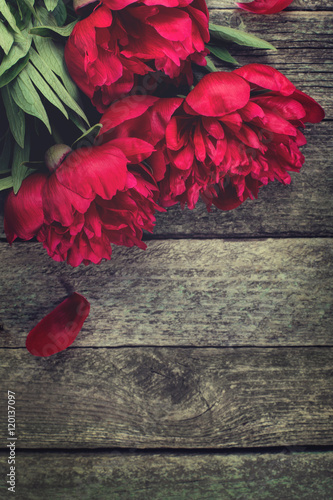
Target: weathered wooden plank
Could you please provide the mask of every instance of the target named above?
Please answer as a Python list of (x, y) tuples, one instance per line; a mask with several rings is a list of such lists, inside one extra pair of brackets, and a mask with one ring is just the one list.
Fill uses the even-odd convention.
[[(292, 10), (297, 10), (304, 11), (311, 10), (309, 11), (317, 10), (321, 10), (328, 11), (333, 10), (333, 6), (331, 0), (294, 0), (292, 3), (284, 12)], [(206, 2), (209, 8), (232, 9), (237, 8), (236, 1), (230, 0), (207, 0)], [(272, 20), (274, 16), (270, 16)]]
[[(120, 447), (153, 448), (158, 447), (191, 448), (255, 447), (305, 445), (333, 445), (333, 387), (332, 382), (333, 348), (230, 349), (193, 348), (132, 348), (110, 349), (69, 349), (50, 358), (35, 358), (24, 350), (0, 350), (2, 361), (0, 371), (2, 397), (4, 402), (8, 389), (16, 393), (17, 417), (17, 448), (76, 448)], [(7, 436), (6, 406), (2, 405), (0, 411), (0, 436)]]
[(74, 346), (172, 345), (215, 346), (234, 346), (333, 345), (333, 292), (332, 287), (333, 239), (277, 239), (264, 241), (183, 240), (149, 242), (146, 252), (137, 249), (115, 248), (111, 261), (100, 265), (73, 269), (65, 264), (53, 262), (39, 244), (19, 243), (11, 247), (1, 244), (0, 272), (3, 282), (3, 299), (0, 303), (0, 315), (2, 326), (0, 346), (24, 347), (27, 333), (45, 315), (74, 290), (84, 294), (91, 304), (91, 312)]
[[(305, 130), (308, 143), (302, 150), (306, 159), (300, 173), (292, 173), (292, 185), (284, 186), (275, 182), (261, 189), (258, 200), (248, 200), (235, 210), (224, 212), (213, 207), (208, 215), (205, 205), (200, 202), (194, 210), (181, 210), (179, 206), (170, 207), (167, 213), (159, 213), (153, 235), (148, 238), (190, 237), (197, 238), (233, 237), (302, 236), (333, 236), (333, 178), (332, 174), (333, 162), (333, 122), (324, 122), (317, 125), (310, 126)], [(1, 229), (3, 229), (3, 219), (0, 218)]]
[(224, 10), (211, 8), (209, 11), (210, 20), (212, 23), (238, 28), (261, 37), (274, 44), (276, 48), (321, 48), (327, 48), (332, 47), (332, 12), (321, 11), (313, 12), (282, 12), (276, 16), (269, 16), (253, 14), (240, 9), (232, 10)]
[[(227, 500), (232, 499), (261, 500), (282, 499), (305, 500), (326, 500), (333, 497), (333, 481), (332, 477), (333, 459), (333, 452), (301, 453), (207, 455), (203, 454), (184, 455), (168, 454), (141, 454), (89, 453), (81, 454), (20, 452), (17, 464), (17, 481), (15, 497), (19, 500), (33, 500), (47, 498), (54, 500), (90, 500), (100, 498), (104, 500)], [(1, 477), (5, 478), (8, 471), (5, 461), (7, 457), (2, 451), (0, 458)], [(6, 499), (5, 485), (1, 485), (0, 491)]]
[(238, 28), (266, 39), (278, 48), (318, 48), (327, 48), (332, 47), (332, 12), (282, 12), (276, 16), (266, 16), (253, 14), (240, 9), (232, 10), (210, 9), (209, 13), (211, 22), (217, 24)]

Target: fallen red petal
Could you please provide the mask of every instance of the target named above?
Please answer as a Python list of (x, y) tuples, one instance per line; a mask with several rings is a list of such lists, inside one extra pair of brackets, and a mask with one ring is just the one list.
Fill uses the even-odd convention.
[(26, 340), (26, 346), (29, 352), (35, 356), (47, 357), (62, 351), (72, 344), (80, 331), (85, 320), (89, 314), (90, 308), (89, 302), (81, 295), (77, 293), (73, 294), (56, 307), (53, 311), (43, 318), (29, 333)]
[(281, 11), (291, 4), (293, 0), (255, 0), (249, 3), (237, 3), (238, 7), (256, 14), (275, 14)]

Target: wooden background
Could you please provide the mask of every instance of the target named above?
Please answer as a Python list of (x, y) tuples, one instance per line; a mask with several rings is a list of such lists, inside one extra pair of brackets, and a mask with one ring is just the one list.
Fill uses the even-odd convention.
[[(16, 243), (10, 248), (2, 236), (0, 243), (0, 268), (3, 294), (0, 303), (1, 333), (0, 498), (7, 497), (7, 390), (17, 393), (17, 499), (203, 500), (276, 500), (327, 500), (333, 497), (333, 396), (332, 203), (333, 97), (333, 4), (328, 0), (295, 1), (285, 12), (272, 16), (257, 16), (234, 8), (233, 0), (208, 0), (212, 22), (241, 28), (268, 40), (278, 48), (278, 52), (232, 47), (232, 52), (241, 64), (257, 61), (270, 64), (283, 72), (301, 89), (319, 101), (326, 111), (325, 122), (307, 127), (306, 162), (300, 174), (294, 175), (291, 186), (274, 184), (262, 189), (259, 200), (249, 201), (235, 211), (224, 213), (214, 209), (209, 215), (202, 204), (191, 212), (173, 208), (158, 218), (156, 230), (146, 250), (115, 248), (112, 260), (95, 267), (73, 269), (51, 260), (38, 243)], [(40, 319), (74, 290), (85, 295), (91, 303), (91, 312), (79, 337), (70, 349), (46, 359), (32, 357), (24, 347), (27, 333)]]

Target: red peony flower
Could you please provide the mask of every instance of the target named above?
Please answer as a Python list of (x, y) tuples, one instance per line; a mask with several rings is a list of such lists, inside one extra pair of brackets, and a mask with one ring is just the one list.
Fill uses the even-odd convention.
[(324, 111), (312, 98), (297, 90), (286, 77), (273, 68), (258, 64), (250, 64), (232, 72), (219, 72), (207, 74), (189, 94), (181, 107), (177, 109), (167, 126), (163, 150), (168, 165), (164, 178), (159, 182), (161, 206), (171, 206), (179, 201), (183, 207), (186, 203), (190, 209), (194, 208), (200, 194), (205, 201), (209, 210), (212, 203), (222, 209), (231, 209), (236, 207), (249, 197), (257, 197), (260, 187), (275, 179), (285, 184), (290, 182), (289, 171), (300, 171), (304, 158), (298, 147), (306, 143), (305, 136), (297, 129), (304, 126), (305, 122), (318, 123), (324, 118)]
[(156, 149), (149, 157), (149, 164), (153, 171), (154, 177), (156, 181), (160, 181), (164, 177), (166, 169), (166, 161), (162, 150), (167, 126), (175, 112), (183, 102), (183, 98), (160, 98), (153, 96), (127, 96), (127, 97), (112, 104), (99, 121), (103, 126), (98, 138), (100, 142), (130, 137), (135, 137), (148, 142)]
[(238, 7), (256, 14), (273, 14), (277, 13), (281, 11), (291, 4), (293, 0), (253, 0), (252, 2), (246, 3), (237, 3)]
[(150, 93), (154, 88), (148, 77), (141, 79), (150, 72), (161, 71), (177, 83), (185, 77), (190, 85), (193, 77), (191, 66), (191, 60), (201, 65), (206, 65), (205, 55), (209, 52), (204, 48), (209, 39), (208, 22), (208, 11), (204, 0), (162, 0), (128, 1), (104, 0), (89, 16), (76, 24), (65, 48), (65, 58), (68, 69), (73, 79), (100, 112), (104, 112), (111, 102), (128, 93), (137, 85), (137, 93)]
[(11, 192), (6, 200), (4, 225), (7, 238), (11, 244), (18, 237), (27, 240), (36, 236), (38, 241), (42, 242), (49, 255), (56, 261), (66, 261), (73, 266), (77, 266), (82, 262), (86, 265), (91, 262), (100, 263), (103, 258), (111, 259), (111, 243), (130, 247), (134, 245), (144, 249), (146, 245), (141, 241), (143, 230), (152, 231), (158, 193), (156, 183), (148, 169), (141, 162), (151, 154), (153, 147), (147, 142), (137, 139), (124, 139), (116, 141), (109, 141), (99, 146), (85, 147), (68, 153), (68, 146), (58, 145), (52, 148), (60, 148), (60, 154), (54, 154), (61, 160), (51, 162), (49, 153), (48, 165), (51, 170), (56, 168), (51, 174), (37, 173), (25, 178), (17, 195)]

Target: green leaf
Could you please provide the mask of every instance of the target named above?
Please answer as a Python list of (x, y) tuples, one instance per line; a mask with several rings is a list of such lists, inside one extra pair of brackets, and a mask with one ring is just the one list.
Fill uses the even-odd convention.
[(221, 60), (232, 64), (237, 65), (239, 64), (236, 59), (233, 58), (233, 57), (225, 47), (219, 47), (208, 45), (207, 44), (207, 48), (211, 51), (209, 52)]
[(1, 20), (0, 23), (0, 45), (4, 51), (7, 56), (14, 42), (14, 38), (12, 33), (8, 31), (3, 22)]
[(25, 57), (29, 50), (31, 45), (32, 40), (32, 36), (28, 34), (27, 30), (23, 30), (20, 34), (14, 33), (14, 42), (8, 54), (3, 57), (0, 67), (0, 76), (2, 75), (21, 59)]
[(29, 54), (28, 54), (22, 59), (21, 59), (13, 66), (2, 75), (0, 77), (0, 88), (2, 88), (6, 86), (13, 80), (14, 80), (27, 64), (29, 60)]
[(218, 71), (218, 70), (211, 59), (207, 55), (206, 57), (207, 65), (203, 68), (205, 68), (210, 72), (214, 72)]
[(21, 0), (26, 6), (29, 11), (30, 11), (32, 15), (38, 18), (38, 14), (34, 8), (34, 0)]
[(35, 20), (34, 26), (40, 25), (51, 26), (57, 26), (57, 23), (53, 14), (43, 7), (37, 7), (36, 11), (37, 9), (38, 18), (39, 19)]
[(9, 165), (11, 153), (11, 138), (10, 133), (7, 132), (4, 141), (2, 151), (0, 157), (0, 174), (4, 174), (9, 168), (10, 164)]
[(67, 68), (65, 64), (64, 54), (64, 50), (63, 46), (56, 43), (49, 38), (45, 38), (37, 36), (34, 36), (34, 42), (36, 47), (39, 54), (42, 58), (44, 62), (54, 73), (60, 77), (66, 89), (73, 99), (77, 102), (79, 101), (79, 92), (77, 87), (72, 80), (69, 75)]
[(11, 12), (5, 0), (0, 0), (0, 12), (9, 24), (10, 26), (13, 30), (14, 31), (19, 34), (20, 32), (19, 28), (17, 26), (15, 18)]
[(72, 149), (83, 141), (84, 139), (95, 138), (96, 136), (99, 132), (103, 125), (99, 123), (97, 123), (84, 132), (72, 145), (71, 147)]
[(87, 129), (85, 122), (83, 121), (81, 117), (80, 117), (76, 114), (73, 111), (69, 110), (69, 117), (70, 119), (77, 127), (82, 133), (85, 133)]
[(14, 100), (19, 107), (26, 113), (34, 116), (38, 118), (45, 124), (51, 134), (51, 129), (48, 117), (45, 109), (40, 98), (31, 81), (28, 73), (25, 67), (22, 72), (18, 76), (15, 81), (10, 83), (10, 91)]
[(69, 36), (73, 30), (74, 27), (78, 20), (76, 20), (71, 23), (67, 25), (62, 27), (52, 26), (40, 26), (34, 27), (30, 29), (30, 34), (45, 37), (53, 37), (59, 35), (63, 37), (69, 37)]
[(26, 68), (28, 74), (31, 80), (34, 84), (50, 103), (57, 107), (68, 120), (68, 114), (61, 102), (47, 83), (40, 74), (30, 62)]
[(55, 18), (56, 22), (57, 22), (58, 26), (62, 26), (65, 24), (67, 17), (67, 10), (63, 0), (59, 0), (57, 5), (55, 9), (54, 9), (52, 13)]
[(44, 0), (44, 3), (48, 11), (52, 11), (56, 8), (58, 1), (58, 0)]
[(0, 191), (8, 189), (13, 187), (13, 179), (11, 175), (10, 177), (8, 177), (0, 179)]
[(13, 185), (14, 193), (16, 194), (21, 186), (22, 180), (34, 171), (23, 164), (29, 160), (30, 152), (30, 138), (27, 132), (25, 138), (24, 148), (22, 148), (16, 144), (15, 144), (14, 148), (12, 170)]
[(247, 46), (257, 48), (266, 49), (277, 50), (273, 45), (255, 36), (240, 30), (228, 27), (224, 27), (217, 25), (209, 23), (209, 29), (210, 33), (213, 38), (235, 43), (239, 45)]
[(23, 0), (16, 0), (18, 10), (12, 11), (13, 14), (15, 18), (16, 22), (17, 25), (20, 30), (21, 31), (26, 28), (30, 25), (31, 19), (31, 12), (30, 7), (31, 6), (27, 7), (26, 3), (23, 2)]
[(22, 148), (24, 147), (25, 125), (25, 117), (24, 113), (16, 104), (12, 98), (7, 86), (1, 89), (1, 93), (3, 101), (5, 107), (10, 129), (13, 136), (15, 140)]
[(74, 99), (70, 95), (65, 89), (59, 80), (42, 58), (33, 48), (30, 52), (30, 56), (31, 60), (36, 67), (44, 77), (54, 91), (66, 106), (67, 106), (75, 112), (85, 120), (89, 126), (88, 120), (83, 111)]

